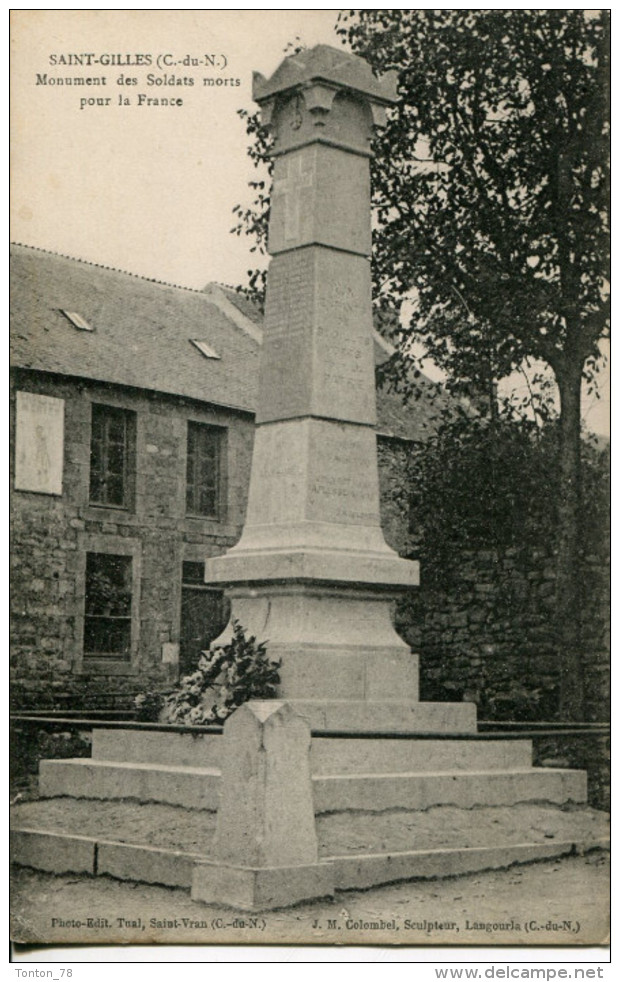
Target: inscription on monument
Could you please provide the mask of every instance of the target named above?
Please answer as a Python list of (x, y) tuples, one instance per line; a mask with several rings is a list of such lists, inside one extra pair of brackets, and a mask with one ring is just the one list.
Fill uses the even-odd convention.
[(371, 429), (324, 421), (313, 421), (310, 433), (311, 441), (308, 496), (308, 517), (318, 517), (322, 520), (346, 524), (379, 525), (378, 500), (378, 473), (376, 461), (376, 437)]
[(369, 275), (369, 266), (365, 259), (341, 253), (322, 252), (317, 257), (317, 322), (315, 343), (316, 359), (315, 384), (315, 405), (319, 410), (323, 407), (324, 415), (372, 424), (375, 420), (373, 345), (371, 331)]
[(317, 240), (367, 257), (371, 251), (370, 224), (367, 219), (370, 209), (369, 188), (366, 161), (362, 158), (343, 154), (331, 147), (321, 146), (317, 148), (316, 178), (317, 190), (317, 207), (313, 222)]
[(369, 264), (365, 258), (319, 247), (310, 247), (281, 253), (272, 260), (267, 301), (259, 402), (258, 422), (312, 415), (374, 425), (375, 418), (373, 342), (371, 332)]
[(286, 177), (277, 174), (279, 168), (276, 164), (276, 175), (274, 180), (272, 192), (272, 201), (278, 205), (282, 198), (284, 203), (284, 236), (286, 240), (296, 239), (300, 233), (300, 217), (302, 206), (302, 191), (313, 187), (315, 174), (314, 157), (307, 152), (301, 152), (297, 154), (292, 154), (280, 163), (280, 167), (286, 167)]
[(270, 274), (266, 316), (266, 342), (302, 334), (308, 321), (308, 313), (311, 309), (314, 281), (313, 268), (306, 255), (301, 253), (285, 255), (280, 261), (273, 259)]
[[(259, 427), (256, 433), (254, 451), (254, 463), (246, 519), (246, 525), (289, 522), (303, 519), (304, 515), (306, 461), (304, 447), (306, 440), (304, 422), (293, 425)], [(272, 489), (267, 496), (256, 491), (268, 486)]]

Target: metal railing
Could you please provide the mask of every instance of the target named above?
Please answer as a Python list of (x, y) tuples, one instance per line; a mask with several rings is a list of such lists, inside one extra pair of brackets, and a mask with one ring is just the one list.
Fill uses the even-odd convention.
[[(562, 736), (607, 736), (610, 732), (610, 724), (603, 722), (580, 723), (558, 722), (482, 721), (478, 723), (479, 730), (473, 733), (454, 733), (442, 731), (397, 731), (382, 729), (367, 731), (356, 731), (333, 729), (311, 730), (312, 736), (316, 738), (422, 740), (456, 740), (471, 741), (527, 739)], [(37, 724), (46, 727), (58, 726), (85, 729), (123, 729), (141, 731), (219, 735), (223, 732), (223, 726), (146, 722), (140, 722), (132, 720), (114, 720), (98, 718), (85, 718), (73, 715), (64, 716), (14, 713), (10, 715), (11, 723)]]

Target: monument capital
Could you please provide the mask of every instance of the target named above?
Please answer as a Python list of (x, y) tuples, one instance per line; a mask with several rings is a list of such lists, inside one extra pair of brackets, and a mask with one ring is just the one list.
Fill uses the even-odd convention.
[(253, 77), (253, 98), (260, 105), (263, 124), (275, 134), (274, 156), (313, 142), (327, 143), (368, 156), (373, 127), (385, 126), (385, 108), (396, 102), (396, 72), (390, 72), (380, 79), (375, 76), (366, 61), (345, 51), (324, 44), (287, 57), (269, 79), (256, 72)]

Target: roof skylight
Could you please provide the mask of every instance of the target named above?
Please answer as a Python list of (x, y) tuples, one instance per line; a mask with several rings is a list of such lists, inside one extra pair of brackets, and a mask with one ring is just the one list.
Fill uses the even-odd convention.
[(205, 341), (197, 339), (190, 339), (191, 343), (207, 358), (211, 359), (220, 360), (220, 355)]
[(77, 329), (82, 331), (93, 332), (94, 329), (79, 313), (62, 309), (61, 312)]

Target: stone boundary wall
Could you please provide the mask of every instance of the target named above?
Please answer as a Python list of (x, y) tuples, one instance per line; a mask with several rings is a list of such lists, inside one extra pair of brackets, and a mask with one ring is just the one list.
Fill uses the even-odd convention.
[[(422, 564), (420, 589), (415, 595), (401, 602), (396, 613), (400, 630), (421, 658), (421, 698), (475, 701), (482, 719), (554, 720), (558, 718), (558, 659), (551, 617), (555, 590), (555, 558), (550, 550), (524, 546), (499, 552), (479, 551), (456, 555), (442, 582), (429, 583)], [(583, 631), (586, 702), (586, 719), (595, 721), (609, 720), (610, 676), (609, 625), (609, 573), (607, 557), (587, 556), (583, 563), (582, 579), (584, 604)]]

